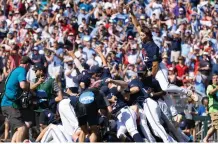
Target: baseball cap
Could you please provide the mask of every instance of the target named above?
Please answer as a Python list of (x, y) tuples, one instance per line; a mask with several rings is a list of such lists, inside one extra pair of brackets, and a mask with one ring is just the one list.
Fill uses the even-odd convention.
[(91, 74), (97, 73), (101, 73), (102, 72), (102, 68), (97, 65), (93, 65), (93, 67), (92, 65), (89, 71), (89, 73), (93, 73)]
[(34, 63), (28, 56), (24, 56), (21, 58), (21, 62), (19, 63), (24, 64), (29, 64), (34, 65)]
[(41, 70), (45, 70), (47, 68), (43, 65), (41, 64), (37, 64), (35, 65), (34, 65), (33, 69), (34, 71)]
[(87, 85), (89, 85), (91, 82), (90, 77), (85, 75), (79, 75), (78, 78), (78, 83), (80, 84), (82, 82), (86, 84)]

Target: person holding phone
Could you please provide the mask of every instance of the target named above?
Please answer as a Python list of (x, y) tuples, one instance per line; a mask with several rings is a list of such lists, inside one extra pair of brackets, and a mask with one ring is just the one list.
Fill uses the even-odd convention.
[(53, 112), (55, 113), (56, 111), (56, 107), (58, 102), (60, 102), (63, 98), (61, 89), (57, 83), (55, 79), (48, 76), (46, 67), (40, 64), (38, 64), (34, 66), (33, 70), (34, 70), (37, 78), (30, 82), (30, 88), (31, 90), (36, 92), (36, 94), (39, 99), (39, 107), (36, 111), (36, 122), (37, 126), (39, 124), (41, 130), (45, 128), (47, 124), (47, 122), (45, 119), (45, 114), (47, 109), (49, 109)]

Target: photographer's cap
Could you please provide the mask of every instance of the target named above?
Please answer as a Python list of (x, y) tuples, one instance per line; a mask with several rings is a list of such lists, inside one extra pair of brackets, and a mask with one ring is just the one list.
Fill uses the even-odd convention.
[(34, 62), (27, 56), (23, 56), (21, 59), (20, 65), (21, 64), (29, 64), (34, 65)]

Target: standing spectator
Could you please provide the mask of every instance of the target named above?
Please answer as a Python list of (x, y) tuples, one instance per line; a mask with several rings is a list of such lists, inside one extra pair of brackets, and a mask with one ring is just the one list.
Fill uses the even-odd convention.
[(188, 74), (188, 68), (185, 64), (185, 58), (182, 56), (181, 55), (178, 59), (179, 63), (176, 65), (177, 79), (177, 85), (181, 86), (182, 85), (182, 81)]
[(198, 114), (195, 108), (193, 100), (190, 98), (188, 98), (188, 103), (184, 112), (185, 112), (187, 126), (189, 130), (190, 128), (191, 132), (192, 136), (193, 134), (193, 141), (196, 141), (196, 134), (195, 125), (195, 121), (193, 120), (193, 116), (197, 114)]
[(209, 76), (211, 68), (210, 60), (207, 52), (204, 52), (203, 55), (203, 59), (200, 61), (199, 66), (199, 70), (202, 75), (203, 80), (207, 81), (204, 83), (208, 84), (209, 80), (208, 82), (209, 78)]
[(217, 116), (218, 110), (218, 98), (217, 100), (218, 96), (218, 75), (216, 74), (214, 74), (212, 78), (212, 84), (207, 87), (207, 94), (209, 98), (209, 113), (211, 117), (212, 122), (212, 126), (208, 131), (206, 136), (203, 141), (204, 142), (208, 142), (208, 139), (212, 136), (214, 132), (216, 132), (217, 129), (218, 131), (218, 114)]
[(173, 36), (172, 36), (170, 49), (171, 51), (171, 63), (173, 61), (178, 62), (178, 59), (181, 53), (181, 39), (179, 35), (181, 34), (179, 33), (181, 32), (178, 31), (174, 32)]
[(202, 104), (199, 106), (198, 111), (198, 115), (203, 116), (209, 115), (208, 114), (208, 110), (209, 98), (207, 97), (203, 97), (201, 101)]
[(26, 80), (26, 74), (29, 69), (31, 63), (32, 65), (33, 63), (29, 57), (23, 57), (21, 60), (21, 62), (20, 67), (16, 68), (15, 70), (11, 72), (9, 77), (6, 83), (5, 89), (5, 93), (2, 99), (1, 106), (3, 115), (8, 119), (11, 125), (13, 125), (16, 130), (16, 131), (14, 134), (15, 141), (12, 142), (23, 142), (23, 141), (26, 137), (27, 131), (27, 127), (25, 123), (25, 115), (17, 108), (21, 107), (17, 105), (14, 101), (17, 97), (19, 97), (22, 91), (20, 90), (27, 90), (29, 89), (29, 85)]

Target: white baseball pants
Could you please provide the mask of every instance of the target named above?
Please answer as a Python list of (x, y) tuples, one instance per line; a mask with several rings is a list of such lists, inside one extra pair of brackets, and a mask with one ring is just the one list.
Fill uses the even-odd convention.
[(72, 136), (76, 131), (79, 127), (78, 121), (76, 116), (75, 113), (73, 106), (70, 103), (70, 99), (63, 99), (59, 104), (59, 113), (61, 118), (62, 124), (66, 132), (68, 132), (68, 134)]
[(155, 135), (159, 137), (163, 140), (164, 143), (175, 142), (175, 140), (169, 135), (167, 133), (162, 125), (161, 120), (161, 110), (157, 102), (150, 98), (148, 98), (144, 101), (143, 106), (144, 112), (148, 121), (150, 124)]
[(123, 108), (119, 111), (121, 112), (117, 117), (118, 121), (117, 119), (117, 135), (118, 139), (121, 135), (125, 135), (126, 132), (128, 132), (131, 136), (132, 137), (136, 134), (138, 133), (136, 120), (137, 118), (136, 114), (133, 110), (128, 107), (124, 107), (126, 108)]
[(72, 137), (66, 133), (65, 132), (62, 125), (52, 125), (54, 124), (50, 125), (48, 130), (46, 132), (41, 141), (41, 143), (47, 143), (51, 142), (54, 143), (52, 142), (57, 143), (72, 143), (73, 141), (72, 142)]
[(147, 124), (147, 120), (143, 110), (142, 108), (139, 108), (140, 120), (140, 127), (142, 132), (146, 139), (150, 142), (156, 142), (156, 141), (151, 132)]
[(166, 92), (178, 93), (181, 94), (186, 95), (188, 91), (185, 89), (169, 83), (168, 78), (168, 70), (166, 66), (161, 62), (159, 65), (159, 69), (155, 77), (155, 78), (159, 83), (162, 90)]
[[(158, 100), (158, 103), (161, 109), (163, 114), (161, 116), (162, 120), (166, 123), (168, 128), (173, 136), (177, 139), (178, 142), (188, 142), (187, 138), (183, 136), (183, 133), (174, 127), (173, 123), (172, 122), (172, 115), (173, 113), (171, 112), (176, 112), (174, 116), (177, 114), (177, 110), (176, 110), (171, 98), (169, 97), (171, 96), (164, 96), (164, 101), (161, 99)], [(167, 104), (165, 100), (165, 98), (171, 100), (171, 103)], [(174, 108), (170, 108), (169, 106), (169, 104), (172, 107)]]

